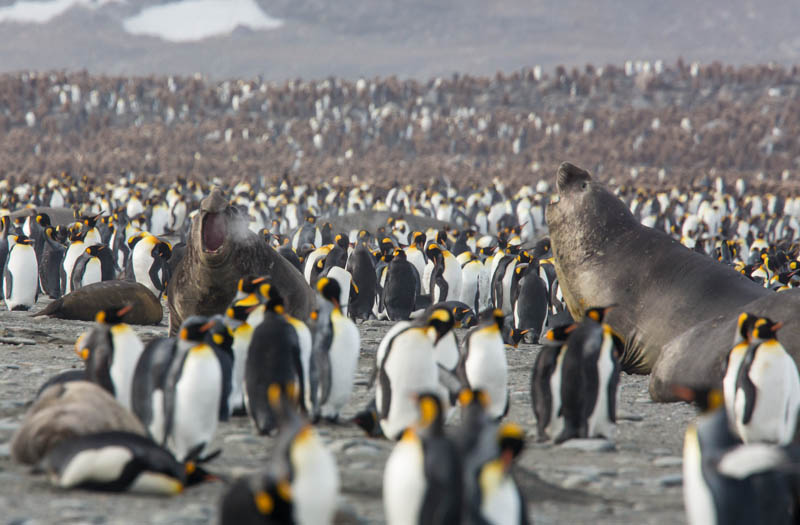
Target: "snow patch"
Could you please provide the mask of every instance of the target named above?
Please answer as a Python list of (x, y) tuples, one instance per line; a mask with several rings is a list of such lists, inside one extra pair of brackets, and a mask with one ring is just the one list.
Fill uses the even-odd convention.
[(31, 23), (44, 24), (57, 17), (74, 7), (81, 7), (89, 9), (96, 9), (108, 4), (115, 3), (121, 3), (121, 0), (57, 0), (41, 1), (20, 0), (8, 6), (0, 7), (0, 22)]
[(264, 30), (278, 28), (284, 23), (280, 20), (267, 16), (259, 7), (254, 0), (183, 0), (177, 2), (145, 8), (135, 16), (125, 19), (123, 25), (127, 32), (136, 35), (154, 36), (171, 42), (191, 42), (231, 33), (239, 25), (254, 30)]

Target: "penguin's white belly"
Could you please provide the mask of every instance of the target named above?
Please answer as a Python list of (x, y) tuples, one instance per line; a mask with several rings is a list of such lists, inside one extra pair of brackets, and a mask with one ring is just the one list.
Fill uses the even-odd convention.
[(717, 523), (716, 509), (712, 495), (703, 477), (701, 467), (701, 457), (697, 435), (696, 428), (692, 427), (687, 431), (684, 444), (683, 459), (683, 492), (687, 518), (689, 525), (705, 525)]
[(351, 397), (353, 382), (359, 356), (360, 340), (358, 329), (353, 322), (345, 318), (338, 312), (334, 312), (333, 329), (334, 337), (329, 352), (331, 375), (331, 388), (329, 396), (326, 402), (321, 408), (321, 412), (324, 417), (335, 417), (347, 403)]
[(332, 453), (324, 447), (318, 437), (314, 436), (309, 443), (295, 446), (291, 453), (291, 461), (295, 469), (295, 476), (291, 486), (295, 512), (296, 524), (301, 525), (324, 525), (332, 523), (336, 511), (339, 488), (339, 480), (338, 471), (335, 459)]
[(491, 296), (490, 285), (491, 277), (490, 268), (484, 267), (479, 277), (478, 285), (479, 289), (479, 310), (482, 311), (489, 307)]
[(422, 293), (427, 294), (431, 293), (430, 286), (431, 275), (433, 271), (434, 265), (432, 261), (428, 261), (424, 268), (422, 275), (421, 273), (422, 283)]
[(339, 302), (341, 311), (344, 316), (347, 316), (347, 312), (348, 308), (352, 278), (350, 272), (338, 266), (330, 269), (327, 276), (329, 278), (334, 279), (340, 284), (340, 293)]
[(132, 256), (133, 258), (133, 270), (135, 280), (146, 287), (157, 296), (159, 296), (160, 292), (155, 286), (151, 278), (149, 273), (154, 261), (152, 255), (146, 252), (144, 248), (139, 248), (143, 241), (140, 241), (134, 248)]
[(455, 257), (450, 254), (449, 256), (445, 257), (445, 267), (443, 272), (443, 276), (448, 285), (448, 299), (454, 299), (460, 297), (462, 281), (461, 268)]
[[(384, 370), (389, 379), (391, 394), (390, 404), (387, 416), (381, 420), (381, 427), (388, 438), (393, 438), (418, 419), (418, 409), (413, 395), (423, 391), (438, 391), (438, 369), (431, 352), (430, 340), (419, 330), (412, 329), (414, 334), (403, 334), (395, 339), (395, 344), (400, 343), (401, 347), (393, 348), (385, 359)], [(376, 398), (379, 408), (382, 401), (383, 389), (379, 382)]]
[(244, 324), (236, 329), (232, 346), (232, 350), (234, 355), (231, 389), (231, 393), (229, 399), (229, 407), (236, 408), (242, 407), (244, 403), (243, 394), (243, 386), (247, 353), (252, 336), (252, 329), (248, 324)]
[[(298, 343), (300, 351), (300, 357), (303, 376), (303, 382), (305, 401), (307, 409), (312, 410), (310, 386), (310, 366), (313, 343), (311, 333), (307, 326), (302, 322), (293, 318), (288, 319), (295, 329), (298, 337)], [(245, 348), (245, 354), (248, 351)]]
[(566, 352), (566, 348), (562, 348), (559, 352), (553, 372), (550, 378), (551, 404), (550, 419), (545, 429), (548, 435), (553, 438), (557, 437), (564, 429), (564, 416), (559, 414), (562, 404), (561, 397), (563, 362)]
[(395, 447), (386, 462), (383, 479), (383, 499), (385, 516), (388, 525), (418, 525), (427, 484), (424, 472), (424, 461), (423, 450), (418, 439), (413, 440), (401, 440)]
[(484, 344), (476, 340), (477, 334), (472, 336), (470, 343), (470, 350), (465, 365), (466, 375), (471, 389), (482, 389), (490, 396), (490, 404), (487, 411), (490, 416), (495, 418), (503, 416), (507, 400), (507, 378), (508, 374), (507, 363), (503, 345), (501, 339), (498, 344), (494, 341)]
[(81, 282), (81, 286), (85, 286), (102, 281), (102, 277), (101, 264), (99, 258), (93, 257), (87, 261)]
[(500, 483), (487, 498), (484, 494), (484, 500), (481, 504), (481, 513), (488, 522), (494, 525), (518, 525), (520, 522), (521, 504), (518, 492), (513, 480), (510, 476), (506, 475)]
[(732, 351), (730, 355), (727, 369), (723, 381), (723, 392), (726, 411), (729, 421), (736, 422), (736, 417), (734, 411), (734, 402), (736, 381), (742, 361), (744, 357), (744, 351), (738, 352)]
[(58, 480), (58, 485), (63, 488), (70, 488), (87, 481), (104, 482), (111, 482), (119, 478), (126, 464), (134, 457), (128, 448), (120, 446), (106, 446), (98, 449), (86, 449), (77, 453), (62, 472)]
[(191, 449), (204, 442), (207, 447), (213, 438), (218, 423), (218, 419), (222, 380), (222, 372), (218, 361), (212, 350), (209, 348), (201, 350), (191, 350), (184, 363), (181, 375), (175, 387), (175, 400), (170, 445), (176, 457), (182, 460)]
[(114, 325), (111, 330), (114, 351), (110, 370), (110, 374), (115, 390), (115, 397), (121, 405), (130, 410), (131, 404), (132, 382), (136, 366), (144, 348), (143, 344), (136, 334), (128, 325)]
[(82, 254), (84, 246), (84, 242), (76, 242), (69, 245), (66, 252), (63, 264), (64, 274), (67, 278), (65, 292), (68, 293), (72, 291), (71, 287), (70, 276), (72, 275), (73, 269), (78, 258)]
[(478, 279), (479, 280), (481, 264), (477, 262), (469, 262), (462, 270), (462, 283), (461, 292), (458, 298), (458, 300), (466, 304), (471, 308), (475, 309), (475, 300), (479, 287)]
[[(737, 409), (741, 407), (738, 417), (740, 436), (745, 443), (762, 442), (788, 444), (793, 437), (795, 428), (789, 424), (790, 406), (793, 405), (793, 418), (796, 423), (797, 405), (798, 401), (796, 391), (798, 391), (796, 366), (782, 348), (776, 349), (759, 348), (750, 369), (750, 378), (756, 388), (756, 399), (751, 419), (747, 425), (741, 424), (744, 407), (744, 395), (737, 396)], [(795, 372), (794, 377), (787, 374), (787, 370)]]
[(165, 420), (166, 422), (164, 407), (164, 393), (162, 389), (155, 389), (151, 395), (151, 421), (147, 429), (154, 441), (159, 444), (163, 444), (165, 437)]
[(35, 305), (38, 288), (38, 268), (35, 253), (32, 247), (24, 245), (15, 245), (8, 255), (7, 269), (13, 278), (11, 294), (5, 289), (5, 299), (6, 305), (9, 310), (22, 306), (29, 307)]
[(616, 425), (611, 420), (611, 416), (608, 409), (609, 405), (608, 389), (614, 366), (612, 359), (610, 346), (612, 345), (609, 338), (609, 348), (603, 348), (598, 359), (598, 392), (595, 406), (590, 415), (587, 422), (587, 437), (591, 438), (596, 437), (604, 437), (610, 440), (615, 438)]
[(159, 206), (153, 209), (151, 217), (150, 227), (150, 231), (153, 235), (158, 236), (163, 235), (166, 231), (169, 214), (166, 208), (167, 207)]
[(454, 333), (450, 332), (440, 339), (438, 343), (434, 347), (434, 354), (437, 363), (448, 370), (454, 370), (458, 363), (460, 356)]

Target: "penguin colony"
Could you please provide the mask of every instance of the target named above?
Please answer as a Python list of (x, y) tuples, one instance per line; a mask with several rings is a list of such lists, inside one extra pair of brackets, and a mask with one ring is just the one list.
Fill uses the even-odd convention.
[[(261, 475), (235, 481), (221, 503), (222, 522), (330, 523), (335, 513), (339, 482), (336, 461), (313, 426), (323, 420), (335, 422), (350, 399), (360, 348), (359, 322), (375, 318), (394, 322), (375, 353), (374, 400), (353, 419), (369, 434), (398, 441), (386, 465), (383, 495), (386, 519), (391, 523), (527, 522), (525, 498), (515, 482), (513, 466), (526, 438), (518, 426), (501, 421), (509, 407), (505, 352), (522, 341), (543, 342), (531, 372), (531, 399), (539, 439), (558, 443), (577, 438), (615, 439), (616, 402), (623, 342), (602, 319), (612, 305), (593, 305), (576, 324), (566, 311), (552, 264), (542, 208), (549, 197), (546, 183), (510, 192), (499, 179), (483, 191), (437, 183), (426, 189), (400, 187), (381, 196), (364, 187), (308, 186), (284, 178), (270, 185), (243, 182), (227, 189), (250, 217), (250, 227), (294, 264), (320, 296), (310, 320), (286, 315), (280, 283), (258, 275), (241, 280), (234, 301), (218, 316), (186, 318), (176, 337), (142, 342), (124, 320), (129, 308), (98, 312), (96, 326), (76, 341), (75, 350), (86, 363), (84, 378), (103, 387), (143, 422), (148, 437), (117, 431), (69, 440), (46, 455), (39, 466), (57, 485), (115, 491), (132, 490), (171, 494), (214, 477), (207, 464), (221, 451), (210, 450), (218, 426), (233, 416), (248, 415), (256, 433), (273, 437), (280, 446)], [(100, 279), (135, 279), (161, 294), (169, 275), (172, 246), (163, 236), (186, 237), (186, 220), (208, 187), (181, 181), (164, 188), (148, 188), (127, 182), (91, 193), (89, 202), (75, 202), (71, 219), (54, 227), (49, 214), (32, 211), (26, 218), (3, 217), (4, 297), (9, 310), (33, 307), (39, 291), (56, 297)], [(798, 251), (795, 241), (800, 202), (793, 197), (748, 195), (742, 181), (729, 190), (720, 179), (704, 182), (689, 192), (619, 192), (641, 220), (673, 234), (689, 247), (732, 265), (750, 278), (780, 291), (794, 286)], [(797, 417), (800, 389), (796, 367), (777, 341), (780, 323), (748, 313), (741, 316), (724, 382), (724, 406), (732, 443), (743, 442), (746, 450), (790, 457)], [(718, 496), (706, 470), (686, 472), (687, 514), (698, 523), (726, 523), (729, 501)], [(701, 422), (687, 432), (685, 469), (721, 452), (721, 445), (707, 446)], [(336, 229), (334, 216), (361, 210), (390, 213), (376, 229)], [(40, 205), (54, 188), (75, 189), (82, 183), (65, 174), (50, 188), (28, 187), (18, 195)], [(436, 228), (413, 228), (416, 219), (448, 218)], [(152, 220), (157, 203), (174, 219)], [(723, 455), (716, 475), (730, 478)], [(460, 325), (470, 330), (460, 339), (453, 329)], [(460, 410), (460, 424), (450, 421)]]

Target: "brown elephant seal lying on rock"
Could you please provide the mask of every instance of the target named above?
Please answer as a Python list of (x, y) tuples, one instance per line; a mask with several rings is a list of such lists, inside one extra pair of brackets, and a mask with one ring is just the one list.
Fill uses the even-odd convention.
[(140, 283), (120, 280), (109, 280), (95, 283), (79, 288), (60, 298), (53, 301), (42, 310), (31, 317), (46, 316), (73, 320), (94, 321), (97, 313), (102, 310), (119, 309), (129, 305), (133, 308), (123, 318), (126, 323), (144, 325), (157, 325), (163, 320), (163, 310), (159, 299), (148, 289)]
[(235, 207), (230, 205), (217, 188), (201, 202), (201, 208), (192, 221), (191, 231), (184, 254), (168, 284), (167, 296), (170, 313), (170, 335), (174, 335), (183, 320), (193, 315), (211, 315), (223, 313), (234, 297), (238, 280), (247, 275), (264, 275), (281, 290), (288, 313), (302, 320), (307, 319), (315, 303), (314, 292), (306, 283), (301, 273), (257, 235), (249, 230), (247, 216)]
[(691, 251), (664, 233), (642, 225), (633, 216), (627, 206), (600, 183), (593, 181), (587, 171), (564, 162), (557, 171), (557, 197), (547, 206), (546, 215), (559, 283), (571, 314), (578, 320), (587, 307), (617, 304), (605, 319), (627, 341), (621, 363), (623, 370), (635, 373), (651, 373), (650, 394), (655, 401), (673, 401), (672, 384), (679, 383), (702, 387), (722, 384), (724, 358), (732, 347), (737, 317), (743, 311), (767, 315), (786, 324), (779, 336), (796, 361), (800, 355), (800, 324), (792, 321), (800, 313), (800, 301), (796, 294), (777, 293), (760, 286), (713, 258)]
[(11, 442), (11, 452), (13, 460), (25, 464), (35, 464), (54, 446), (63, 440), (103, 431), (114, 430), (122, 430), (146, 435), (144, 427), (134, 415), (117, 402), (115, 398), (101, 387), (87, 381), (72, 381), (53, 385), (44, 390), (27, 412), (21, 425), (14, 435)]

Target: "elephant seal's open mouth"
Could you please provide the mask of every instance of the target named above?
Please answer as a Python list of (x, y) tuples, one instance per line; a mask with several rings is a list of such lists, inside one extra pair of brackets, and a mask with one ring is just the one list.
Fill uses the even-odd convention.
[(227, 230), (227, 220), (224, 213), (214, 213), (210, 212), (205, 214), (202, 220), (202, 247), (204, 252), (209, 253), (214, 253), (218, 252), (224, 243)]

